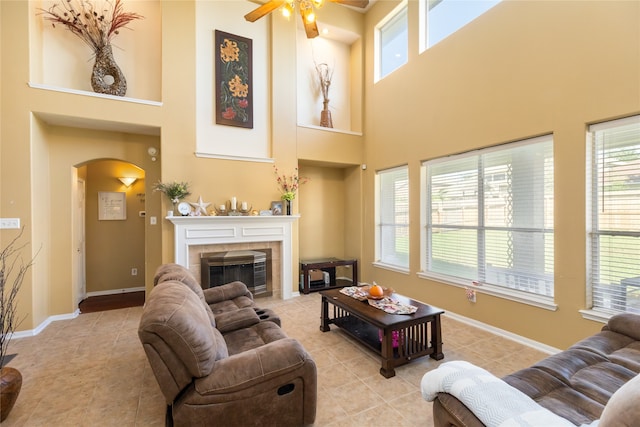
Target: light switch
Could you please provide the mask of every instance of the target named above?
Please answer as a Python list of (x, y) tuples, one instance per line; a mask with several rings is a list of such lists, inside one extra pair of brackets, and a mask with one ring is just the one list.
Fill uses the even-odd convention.
[(156, 225), (157, 223), (157, 218), (155, 216), (151, 216), (150, 219), (150, 225)]
[(20, 218), (1, 218), (0, 221), (0, 229), (19, 229), (20, 227)]

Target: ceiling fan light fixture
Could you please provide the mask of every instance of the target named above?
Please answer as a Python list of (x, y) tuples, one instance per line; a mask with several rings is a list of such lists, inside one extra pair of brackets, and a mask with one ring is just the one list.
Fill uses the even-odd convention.
[(308, 23), (312, 23), (315, 22), (316, 18), (315, 14), (312, 10), (312, 12), (308, 13), (305, 18)]
[(291, 2), (287, 2), (283, 5), (282, 10), (282, 14), (286, 19), (290, 18), (294, 12), (294, 4), (292, 0)]

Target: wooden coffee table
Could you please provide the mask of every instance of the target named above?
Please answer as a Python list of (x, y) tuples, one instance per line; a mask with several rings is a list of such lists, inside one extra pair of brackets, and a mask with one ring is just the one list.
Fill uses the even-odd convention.
[[(322, 297), (321, 320), (320, 331), (325, 332), (330, 331), (330, 324), (335, 324), (354, 338), (381, 356), (382, 360), (381, 374), (387, 378), (395, 376), (395, 367), (408, 363), (416, 358), (428, 355), (435, 360), (443, 359), (440, 315), (445, 311), (397, 294), (393, 294), (392, 298), (397, 301), (418, 307), (417, 311), (411, 315), (401, 314), (389, 314), (377, 308), (370, 306), (366, 300), (362, 301), (340, 293), (340, 289), (319, 291)], [(330, 311), (329, 304), (333, 306)]]

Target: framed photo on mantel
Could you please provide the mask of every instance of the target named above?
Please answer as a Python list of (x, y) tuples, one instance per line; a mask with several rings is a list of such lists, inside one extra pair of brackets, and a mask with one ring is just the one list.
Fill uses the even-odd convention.
[(215, 29), (215, 48), (214, 57), (215, 63), (216, 103), (216, 123), (218, 124), (248, 128), (253, 128), (253, 102), (252, 71), (252, 40), (247, 38), (220, 31)]

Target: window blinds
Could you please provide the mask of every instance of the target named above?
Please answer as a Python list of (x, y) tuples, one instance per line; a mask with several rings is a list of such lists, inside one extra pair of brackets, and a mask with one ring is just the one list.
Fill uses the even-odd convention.
[(594, 125), (589, 127), (590, 153), (588, 168), (590, 172), (589, 180), (591, 184), (589, 231), (590, 251), (589, 282), (593, 308), (614, 312), (631, 312), (640, 313), (640, 115), (630, 118)]
[(379, 188), (378, 201), (378, 259), (383, 263), (404, 268), (409, 268), (409, 192), (408, 167), (404, 166), (378, 172), (378, 184)]
[(424, 162), (427, 193), (426, 226), (427, 270), (459, 280), (474, 281), (546, 296), (553, 296), (553, 143), (550, 136), (538, 138), (430, 161)]

